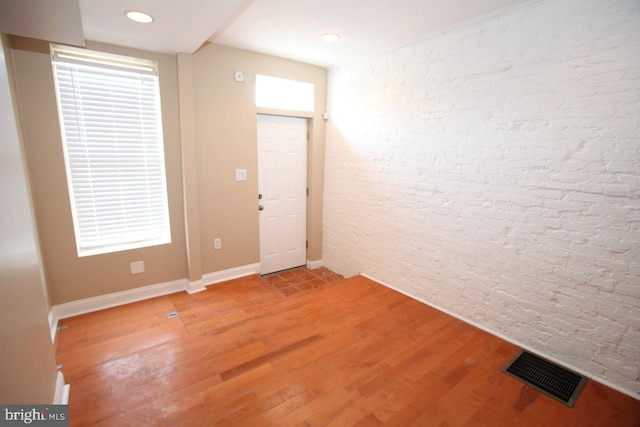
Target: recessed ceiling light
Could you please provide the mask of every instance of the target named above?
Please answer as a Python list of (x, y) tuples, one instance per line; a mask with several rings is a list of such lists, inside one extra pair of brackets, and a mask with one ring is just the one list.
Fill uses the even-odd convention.
[(130, 10), (132, 11), (128, 11), (124, 14), (131, 20), (140, 23), (152, 23), (155, 19), (150, 15), (146, 13), (140, 11)]
[(337, 34), (331, 33), (326, 33), (322, 35), (322, 38), (325, 42), (330, 43), (337, 42), (340, 38), (341, 37)]

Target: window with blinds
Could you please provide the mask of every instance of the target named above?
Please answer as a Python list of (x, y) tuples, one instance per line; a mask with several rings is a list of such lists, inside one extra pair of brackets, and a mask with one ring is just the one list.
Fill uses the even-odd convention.
[(171, 241), (169, 220), (157, 64), (149, 61), (81, 49), (52, 45), (52, 59), (67, 172), (67, 177), (75, 230), (76, 242), (79, 256), (94, 255), (167, 243)]

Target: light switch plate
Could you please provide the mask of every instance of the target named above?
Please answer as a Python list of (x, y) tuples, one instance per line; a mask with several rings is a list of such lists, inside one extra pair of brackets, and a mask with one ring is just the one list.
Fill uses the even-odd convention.
[(244, 72), (240, 71), (235, 71), (234, 74), (234, 80), (237, 82), (244, 82)]
[(236, 181), (246, 181), (247, 179), (247, 174), (246, 169), (236, 169), (235, 171), (235, 175)]

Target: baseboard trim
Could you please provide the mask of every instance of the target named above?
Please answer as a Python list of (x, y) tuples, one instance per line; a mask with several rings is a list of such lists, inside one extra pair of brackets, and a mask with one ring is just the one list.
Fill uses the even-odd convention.
[(598, 376), (567, 363), (541, 351), (492, 329), (489, 328), (449, 310), (420, 298), (394, 286), (384, 282), (364, 273), (360, 273), (361, 276), (376, 282), (386, 287), (453, 317), (461, 321), (477, 328), (537, 355), (574, 371), (593, 380), (633, 398), (640, 401), (640, 395), (624, 388)]
[(70, 385), (66, 384), (65, 385), (63, 373), (59, 371), (56, 380), (56, 384), (53, 403), (55, 405), (67, 405), (69, 400)]
[(186, 292), (190, 294), (194, 294), (206, 290), (205, 283), (204, 285), (204, 280), (200, 279), (201, 280), (192, 281), (188, 281), (186, 285)]
[(310, 269), (315, 269), (320, 268), (324, 266), (324, 263), (322, 259), (318, 260), (307, 260), (306, 265), (307, 268)]
[(205, 286), (254, 274), (259, 274), (261, 267), (260, 262), (243, 266), (206, 274), (202, 276), (201, 280), (192, 281), (182, 279), (133, 289), (65, 303), (51, 307), (48, 317), (52, 344), (55, 340), (59, 321), (63, 319), (93, 312), (178, 292), (185, 291), (192, 294), (206, 290)]
[(260, 274), (261, 268), (261, 263), (257, 263), (210, 273), (204, 274), (202, 278), (204, 286), (210, 285), (230, 280), (256, 274)]
[(49, 318), (53, 338), (55, 338), (55, 333), (58, 321), (67, 318), (79, 315), (136, 302), (185, 290), (187, 285), (186, 279), (177, 280), (133, 289), (75, 301), (52, 306)]
[(53, 307), (49, 310), (48, 321), (50, 328), (50, 332), (52, 344), (55, 344), (55, 339), (59, 320), (53, 308)]

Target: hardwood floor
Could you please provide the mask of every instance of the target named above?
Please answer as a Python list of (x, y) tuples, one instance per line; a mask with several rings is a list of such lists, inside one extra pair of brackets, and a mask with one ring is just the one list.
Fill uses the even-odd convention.
[[(500, 372), (500, 368), (516, 353), (517, 347), (360, 276), (287, 297), (257, 275), (208, 287), (207, 291), (192, 295), (179, 293), (61, 321), (68, 327), (59, 332), (57, 358), (70, 388), (70, 425), (77, 426), (515, 426), (640, 426), (640, 402), (590, 380), (573, 410)], [(173, 310), (180, 312), (178, 317), (166, 318)]]

